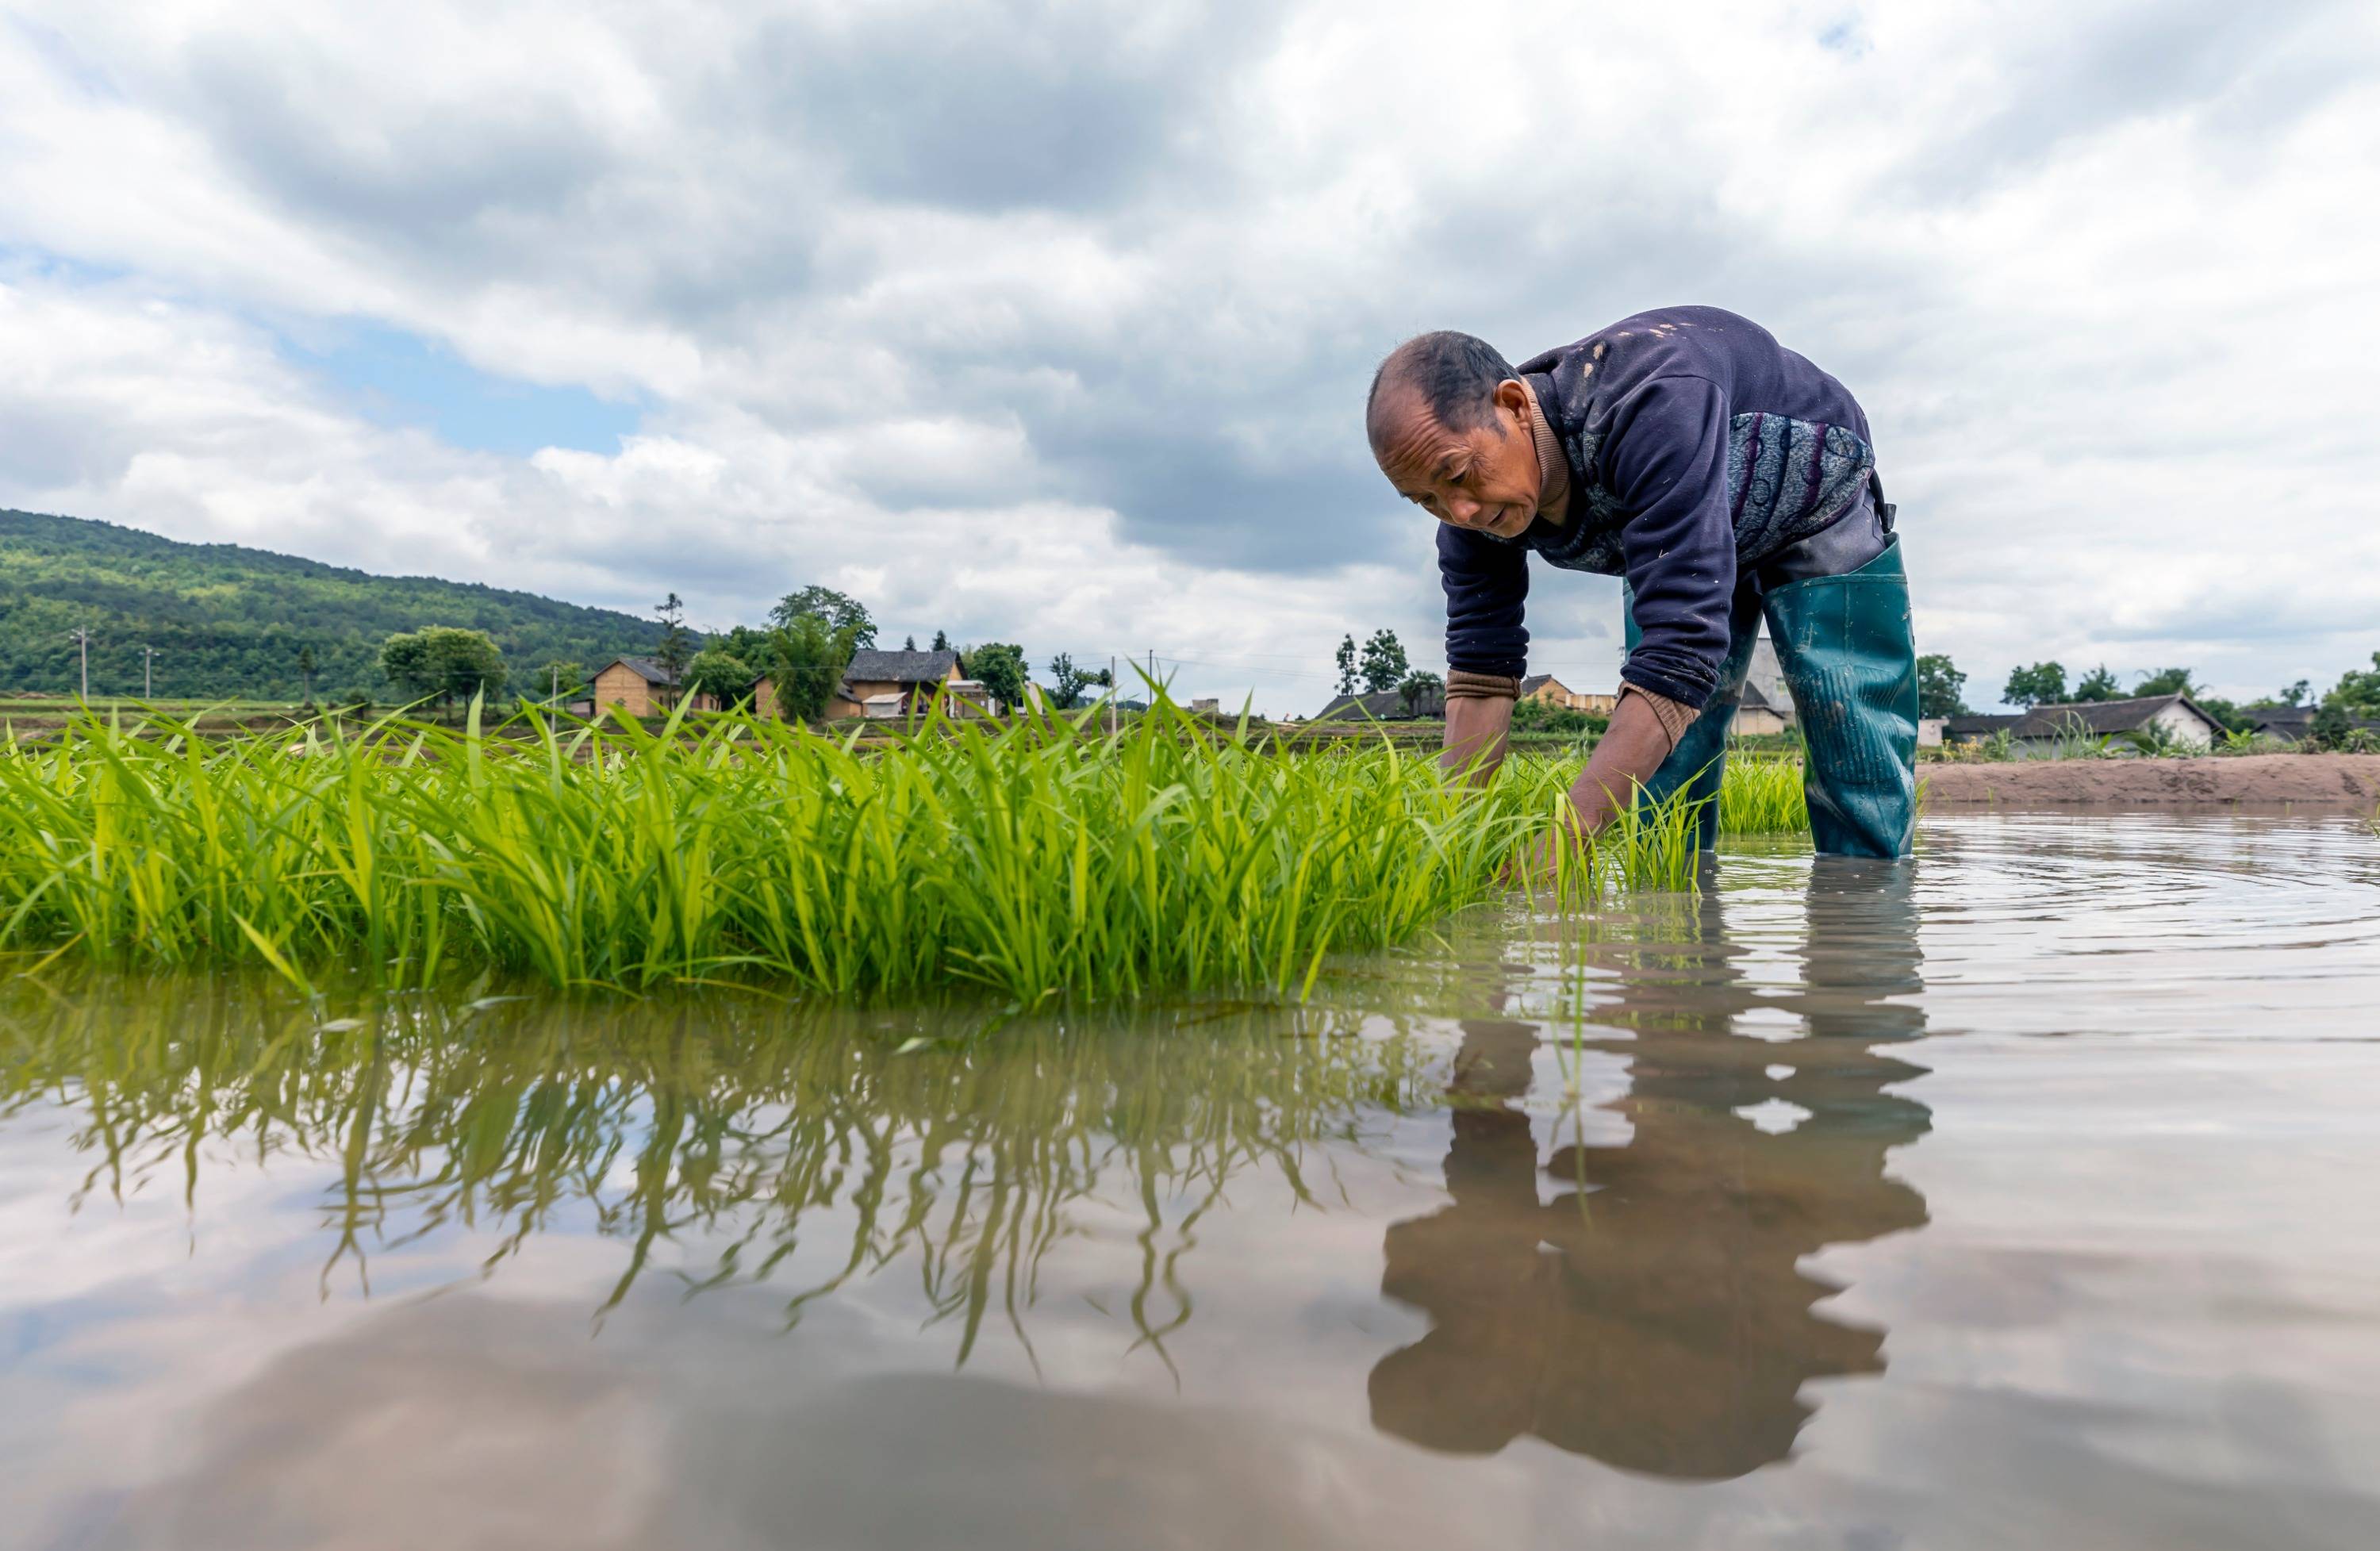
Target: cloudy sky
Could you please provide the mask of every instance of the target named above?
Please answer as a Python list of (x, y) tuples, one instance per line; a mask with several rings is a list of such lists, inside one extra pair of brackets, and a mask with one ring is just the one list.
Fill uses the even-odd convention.
[[(1022, 640), (1033, 659), (1156, 655), (1181, 690), (1315, 709), (1341, 634), (1394, 626), (1425, 666), (1441, 667), (1430, 526), (1370, 470), (1358, 422), (1370, 367), (1407, 333), (1460, 326), (1521, 357), (1651, 305), (1705, 303), (1746, 312), (1846, 381), (1869, 409), (1916, 585), (1921, 649), (1950, 651), (1987, 703), (2015, 661), (2189, 666), (2238, 695), (2335, 676), (2380, 645), (2380, 437), (2363, 394), (2380, 347), (2380, 10), (2363, 0), (1561, 6), (923, 0), (751, 6), (0, 0), (0, 502), (384, 570), (474, 579), (642, 611), (674, 588), (706, 626), (750, 621), (793, 586), (824, 581), (868, 600), (890, 634)], [(1616, 583), (1551, 573), (1533, 599), (1534, 667), (1609, 688), (1619, 659)]]

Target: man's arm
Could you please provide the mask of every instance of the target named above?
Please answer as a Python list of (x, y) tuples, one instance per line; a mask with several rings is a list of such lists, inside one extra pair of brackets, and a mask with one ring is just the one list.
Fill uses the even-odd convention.
[(1484, 782), (1504, 757), (1514, 700), (1525, 665), (1527, 633), (1524, 624), (1528, 576), (1523, 548), (1449, 525), (1441, 525), (1436, 537), (1441, 580), (1447, 601), (1447, 649), (1446, 726), (1441, 768), (1451, 774), (1467, 772), (1475, 782)]
[(1507, 751), (1509, 731), (1515, 701), (1511, 695), (1449, 696), (1445, 709), (1446, 723), (1440, 767), (1447, 774), (1465, 774), (1474, 784), (1484, 784), (1500, 764)]

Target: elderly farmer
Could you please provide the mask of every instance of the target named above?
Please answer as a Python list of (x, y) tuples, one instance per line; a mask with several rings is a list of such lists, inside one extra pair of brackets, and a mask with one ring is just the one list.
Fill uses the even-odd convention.
[[(1530, 555), (1557, 568), (1624, 576), (1628, 649), (1615, 714), (1570, 794), (1585, 830), (1606, 823), (1635, 789), (1656, 801), (1682, 788), (1715, 798), (1730, 721), (1764, 615), (1808, 741), (1807, 797), (1818, 851), (1889, 858), (1906, 854), (1912, 830), (1917, 691), (1906, 581), (1862, 409), (1843, 385), (1747, 320), (1712, 308), (1672, 308), (1643, 313), (1512, 368), (1486, 342), (1457, 333), (1426, 333), (1397, 347), (1375, 376), (1366, 423), (1377, 462), (1400, 491), (1440, 520), (1437, 544), (1449, 615), (1446, 758), (1451, 767), (1501, 759), (1529, 637), (1523, 623)], [(1716, 835), (1715, 801), (1701, 811), (1703, 845)]]

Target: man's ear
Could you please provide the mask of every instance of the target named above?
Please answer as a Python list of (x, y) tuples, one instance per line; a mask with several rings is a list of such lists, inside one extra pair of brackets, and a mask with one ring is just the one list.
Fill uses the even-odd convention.
[(1528, 389), (1517, 379), (1506, 379), (1498, 385), (1493, 394), (1493, 400), (1500, 408), (1512, 416), (1525, 426), (1528, 418), (1527, 407), (1529, 401)]

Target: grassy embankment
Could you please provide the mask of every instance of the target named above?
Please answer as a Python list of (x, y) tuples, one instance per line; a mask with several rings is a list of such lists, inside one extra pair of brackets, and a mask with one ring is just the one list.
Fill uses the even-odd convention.
[[(872, 753), (800, 729), (734, 716), (664, 730), (528, 721), (511, 737), (392, 721), (361, 731), (329, 725), (225, 740), (198, 738), (174, 721), (79, 721), (55, 741), (0, 751), (0, 950), (28, 956), (79, 951), (131, 963), (269, 962), (298, 980), (335, 971), (411, 985), (492, 967), (565, 987), (638, 988), (729, 978), (827, 996), (903, 995), (970, 986), (1024, 1000), (1249, 983), (1304, 993), (1330, 953), (1393, 944), (1503, 891), (1508, 871), (1554, 824), (1573, 762), (1517, 756), (1485, 794), (1451, 790), (1428, 760), (1383, 743), (1290, 758), (1276, 741), (1214, 730), (1165, 708), (1103, 739), (1078, 720), (1022, 721), (996, 730), (958, 723)], [(1572, 903), (1631, 888), (1692, 887), (1685, 812), (1632, 818), (1565, 865), (1549, 887)]]

